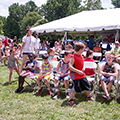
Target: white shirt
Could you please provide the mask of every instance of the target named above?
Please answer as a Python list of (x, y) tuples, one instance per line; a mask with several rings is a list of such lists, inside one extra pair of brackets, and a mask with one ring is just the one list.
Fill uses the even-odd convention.
[(35, 44), (36, 50), (39, 49), (40, 45), (39, 47), (40, 39), (38, 38), (36, 39), (35, 37), (35, 42), (36, 40)]
[(32, 36), (31, 37), (26, 35), (26, 36), (23, 37), (22, 42), (26, 43), (25, 44), (23, 48), (23, 52), (26, 53), (34, 53), (34, 48), (35, 42), (35, 38), (36, 37)]

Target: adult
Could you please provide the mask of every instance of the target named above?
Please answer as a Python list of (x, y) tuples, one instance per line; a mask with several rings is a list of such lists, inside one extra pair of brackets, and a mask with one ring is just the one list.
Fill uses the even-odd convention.
[(36, 32), (35, 37), (35, 45), (37, 53), (37, 56), (39, 56), (40, 44), (40, 39), (37, 37), (39, 36)]
[(36, 37), (32, 36), (32, 30), (31, 32), (30, 27), (28, 27), (26, 28), (26, 32), (27, 34), (23, 37), (22, 41), (22, 45), (20, 53), (20, 56), (23, 51), (23, 57), (21, 66), (20, 73), (22, 72), (23, 66), (24, 66), (27, 59), (29, 53), (34, 53), (35, 52), (36, 54), (35, 42), (35, 38)]
[(1, 56), (2, 49), (2, 45), (3, 47), (2, 43), (2, 39), (0, 37), (0, 61), (1, 63), (1, 58), (2, 54)]
[(92, 51), (94, 47), (93, 46), (94, 42), (93, 38), (94, 40), (94, 35), (91, 35), (89, 41), (89, 47)]
[(9, 48), (9, 42), (7, 36), (5, 36), (5, 40), (3, 41), (4, 45), (4, 49), (3, 49), (5, 52), (5, 48), (8, 46)]
[(99, 42), (97, 42), (96, 45), (93, 50), (95, 52), (100, 52), (101, 54), (101, 47), (99, 46)]
[(115, 57), (116, 63), (117, 61), (120, 65), (120, 53), (119, 42), (117, 40), (115, 43), (115, 48), (113, 48), (112, 47), (111, 52)]
[(14, 47), (17, 47), (17, 43), (18, 45), (17, 41), (17, 37), (15, 35), (12, 43)]
[(111, 48), (108, 40), (107, 45), (106, 51), (107, 49), (107, 51), (111, 50)]
[(85, 47), (84, 51), (86, 51), (90, 50), (88, 46), (88, 44), (89, 43), (85, 42)]
[(50, 40), (48, 42), (50, 46), (50, 48), (53, 48), (55, 43), (55, 39), (54, 41), (53, 36), (51, 36)]

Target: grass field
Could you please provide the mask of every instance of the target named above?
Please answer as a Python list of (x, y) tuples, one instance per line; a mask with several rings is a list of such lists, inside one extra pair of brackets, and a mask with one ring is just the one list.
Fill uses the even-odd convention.
[[(18, 81), (18, 77), (17, 72), (13, 71), (12, 80), (11, 79), (12, 83), (13, 84), (9, 85), (8, 84), (9, 71), (7, 67), (0, 63), (0, 119), (7, 120), (120, 120), (120, 98), (119, 98), (117, 103), (116, 104), (115, 99), (113, 96), (110, 101), (103, 99), (101, 95), (98, 95), (98, 96), (95, 102), (91, 102), (86, 100), (86, 94), (82, 93), (78, 94), (77, 93), (74, 99), (77, 105), (74, 107), (67, 105), (67, 101), (65, 97), (65, 93), (61, 91), (60, 95), (61, 97), (57, 100), (53, 100), (52, 97), (48, 97), (47, 95), (47, 91), (45, 89), (40, 96), (37, 95), (38, 89), (35, 94), (34, 92), (33, 94), (33, 89), (25, 89), (23, 93), (21, 94), (17, 94), (13, 91), (17, 88), (18, 84), (17, 79)], [(27, 85), (26, 83), (25, 86)]]

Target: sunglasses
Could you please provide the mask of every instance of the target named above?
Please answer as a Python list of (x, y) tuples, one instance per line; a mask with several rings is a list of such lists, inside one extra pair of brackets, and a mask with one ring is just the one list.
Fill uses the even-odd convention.
[(107, 57), (107, 59), (114, 59), (111, 57)]

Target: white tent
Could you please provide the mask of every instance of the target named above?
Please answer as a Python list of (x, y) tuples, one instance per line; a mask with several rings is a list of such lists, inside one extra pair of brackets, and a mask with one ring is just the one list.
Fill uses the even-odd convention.
[(64, 18), (50, 22), (40, 25), (36, 27), (30, 28), (33, 30), (31, 31), (36, 31), (38, 33), (44, 33), (63, 34), (66, 32), (69, 34), (74, 35), (78, 35), (83, 34), (81, 35), (92, 34), (103, 34), (110, 32), (115, 32), (116, 34), (116, 30), (120, 29), (120, 8), (116, 8), (118, 9), (109, 9), (101, 10), (83, 11), (81, 12)]

